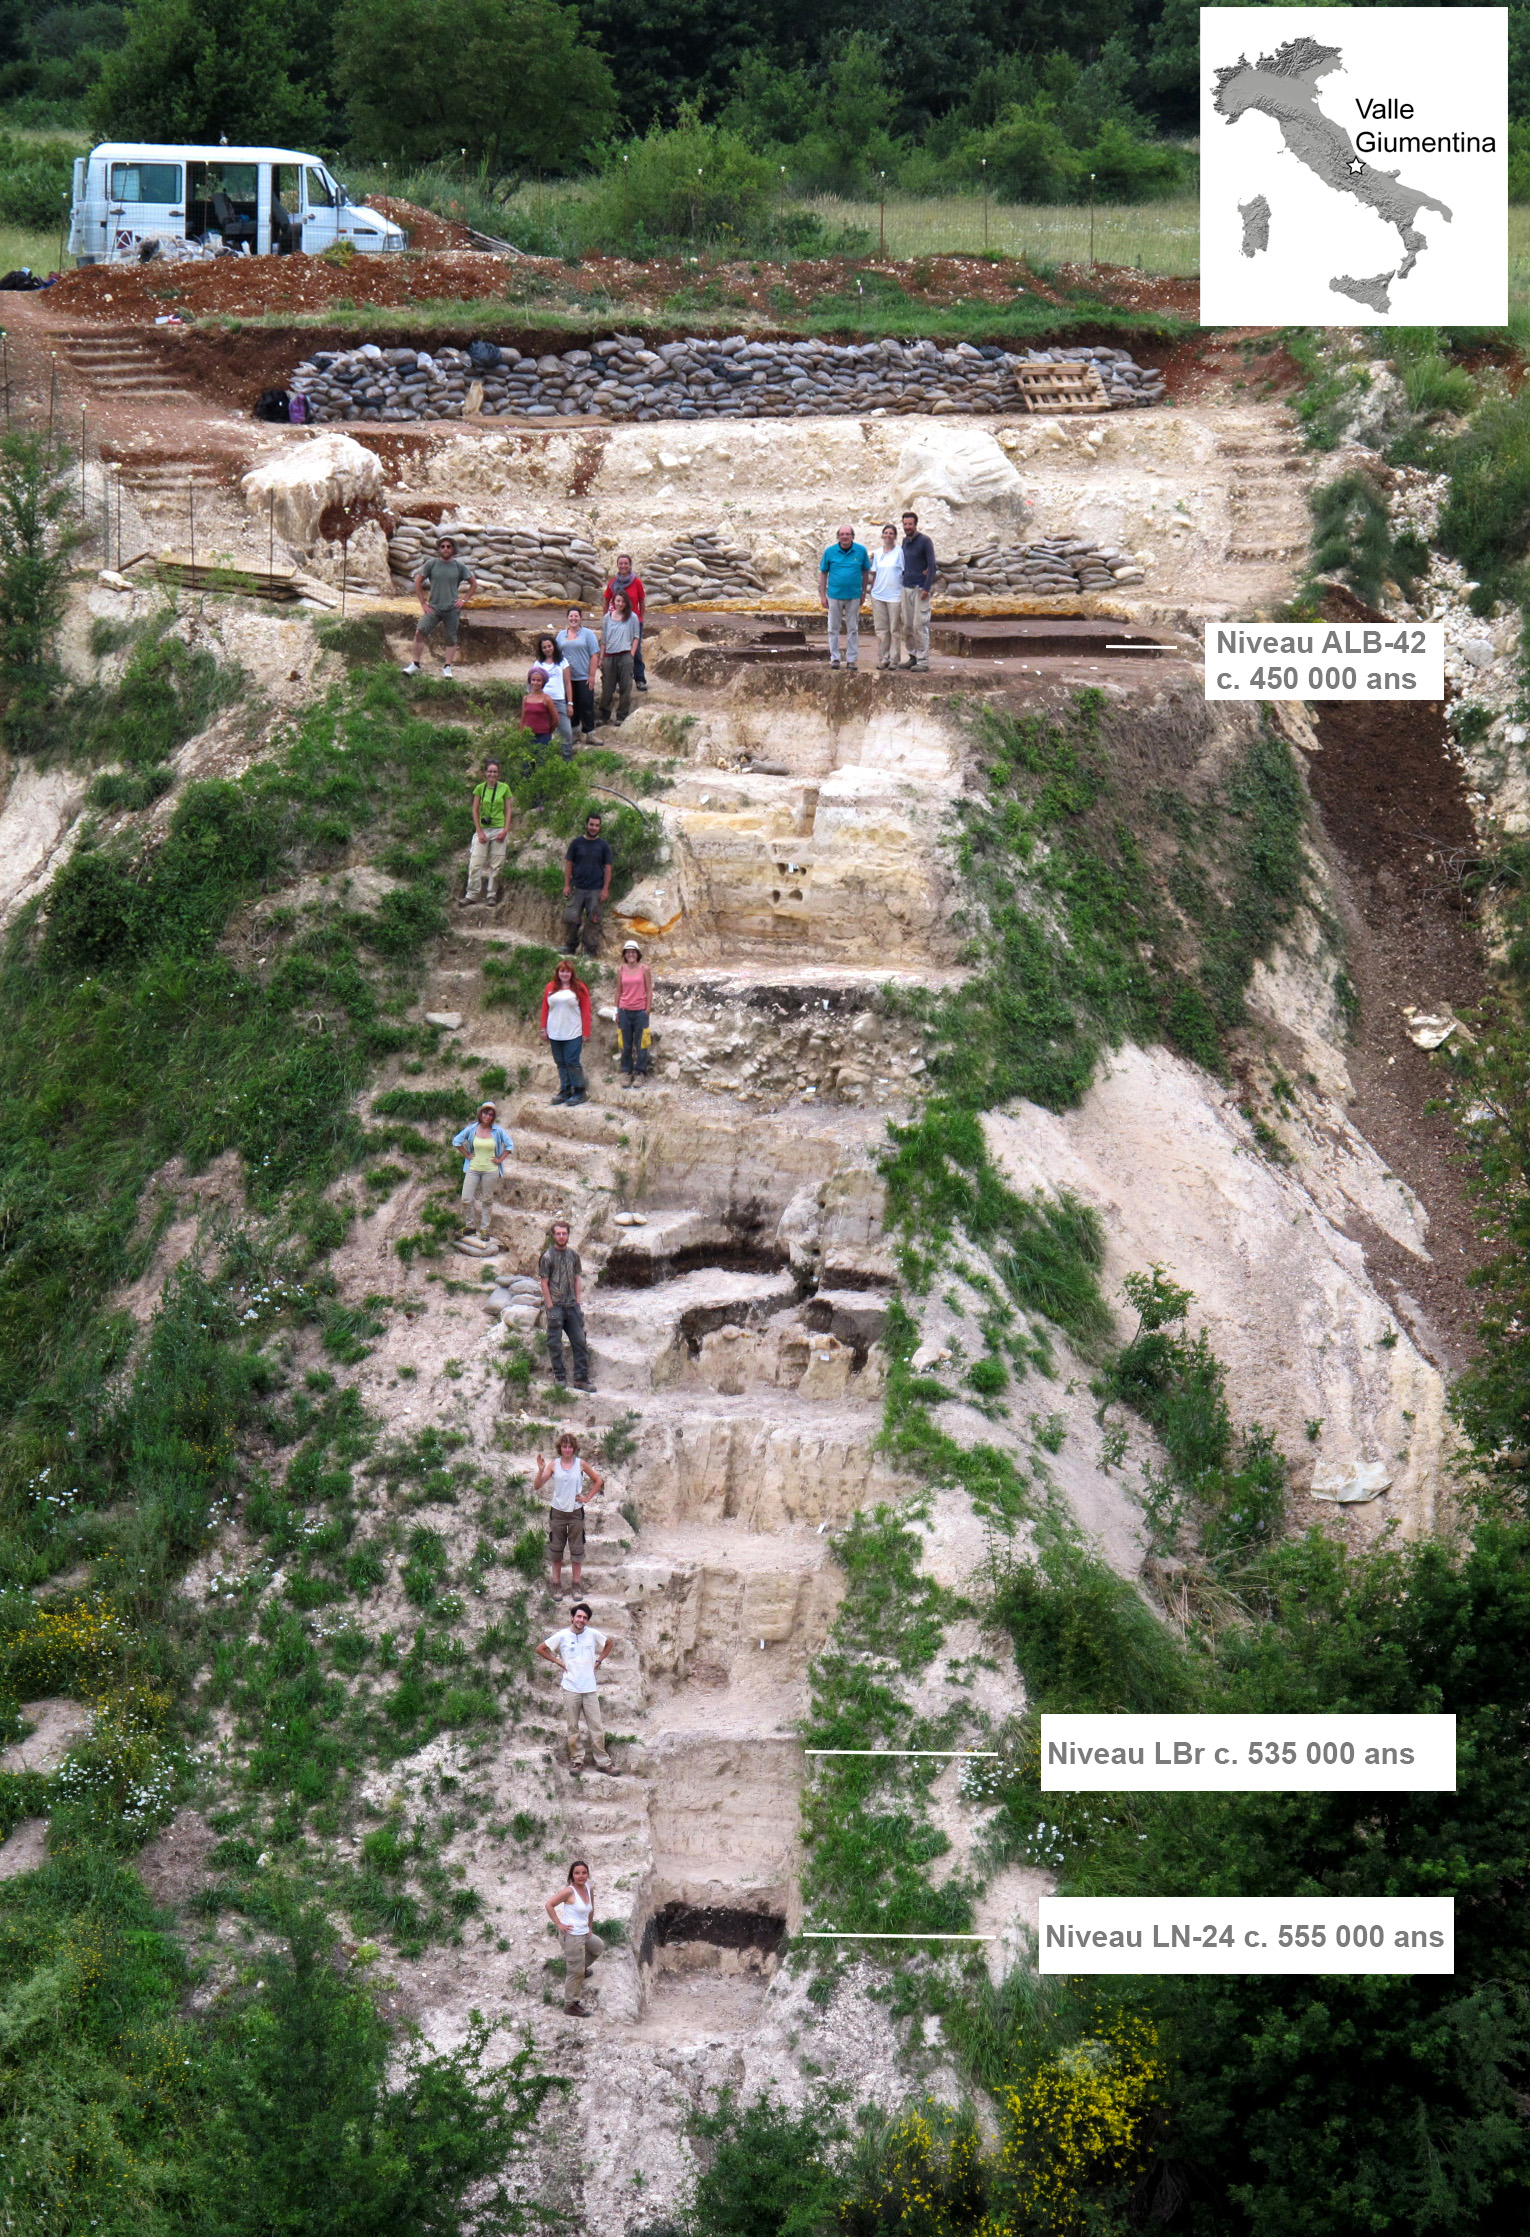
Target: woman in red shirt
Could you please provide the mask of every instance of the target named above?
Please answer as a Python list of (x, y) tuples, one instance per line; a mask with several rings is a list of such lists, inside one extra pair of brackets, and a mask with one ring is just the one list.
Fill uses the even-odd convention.
[(545, 694), (546, 670), (540, 666), (533, 666), (528, 675), (528, 686), (522, 709), (522, 724), (540, 744), (549, 741), (556, 723), (553, 705)]
[(586, 1096), (586, 1084), (581, 1062), (583, 1040), (590, 1035), (592, 1024), (590, 992), (587, 984), (577, 977), (573, 962), (560, 959), (544, 992), (541, 1008), (541, 1027), (559, 1071), (559, 1092), (552, 1100), (554, 1105), (583, 1103)]
[(639, 624), (639, 635), (633, 649), (633, 677), (637, 690), (646, 691), (648, 686), (641, 644), (641, 635), (645, 620), (645, 594), (643, 582), (634, 572), (630, 553), (618, 553), (616, 563), (616, 572), (606, 584), (604, 594), (604, 611), (610, 614), (616, 594), (621, 593), (626, 596), (630, 611)]

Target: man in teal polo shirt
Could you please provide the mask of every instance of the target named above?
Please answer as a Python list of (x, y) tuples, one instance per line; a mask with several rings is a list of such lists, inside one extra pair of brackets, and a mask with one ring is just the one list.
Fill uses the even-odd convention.
[(836, 541), (825, 549), (820, 566), (820, 601), (827, 611), (831, 669), (841, 667), (840, 642), (845, 641), (844, 665), (853, 671), (858, 665), (859, 610), (873, 571), (867, 548), (856, 540), (852, 524), (845, 523), (838, 528)]

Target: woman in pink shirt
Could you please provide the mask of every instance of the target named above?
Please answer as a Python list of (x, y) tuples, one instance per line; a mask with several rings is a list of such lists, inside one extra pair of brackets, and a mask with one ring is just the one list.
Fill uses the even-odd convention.
[(621, 1068), (625, 1085), (630, 1087), (647, 1075), (649, 1064), (648, 1052), (643, 1045), (652, 1005), (652, 970), (641, 958), (641, 951), (636, 942), (629, 941), (624, 946), (617, 976), (617, 1022), (620, 1036)]

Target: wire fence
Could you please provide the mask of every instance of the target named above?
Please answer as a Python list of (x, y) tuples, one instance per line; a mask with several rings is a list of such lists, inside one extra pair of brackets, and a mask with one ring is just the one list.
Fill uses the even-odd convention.
[(1003, 253), (1049, 264), (1086, 263), (1092, 260), (1168, 276), (1193, 277), (1199, 273), (1199, 205), (1192, 197), (1138, 205), (1097, 204), (1092, 213), (1087, 205), (1020, 205), (974, 195), (872, 201), (823, 195), (806, 203), (831, 232), (851, 227), (868, 236), (873, 248), (899, 260), (941, 254)]

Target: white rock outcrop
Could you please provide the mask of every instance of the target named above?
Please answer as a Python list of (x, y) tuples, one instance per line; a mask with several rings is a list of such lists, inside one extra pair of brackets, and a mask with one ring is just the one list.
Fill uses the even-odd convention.
[(899, 450), (895, 486), (900, 503), (906, 505), (922, 499), (939, 500), (954, 506), (985, 505), (1022, 496), (1022, 479), (994, 436), (981, 428), (936, 425), (925, 427)]
[(319, 435), (284, 450), (245, 476), (241, 485), (247, 509), (265, 519), (274, 505), (274, 529), (287, 545), (306, 555), (318, 540), (321, 517), (332, 507), (351, 507), (363, 502), (381, 503), (385, 486), (383, 468), (375, 454), (347, 435), (336, 432)]

